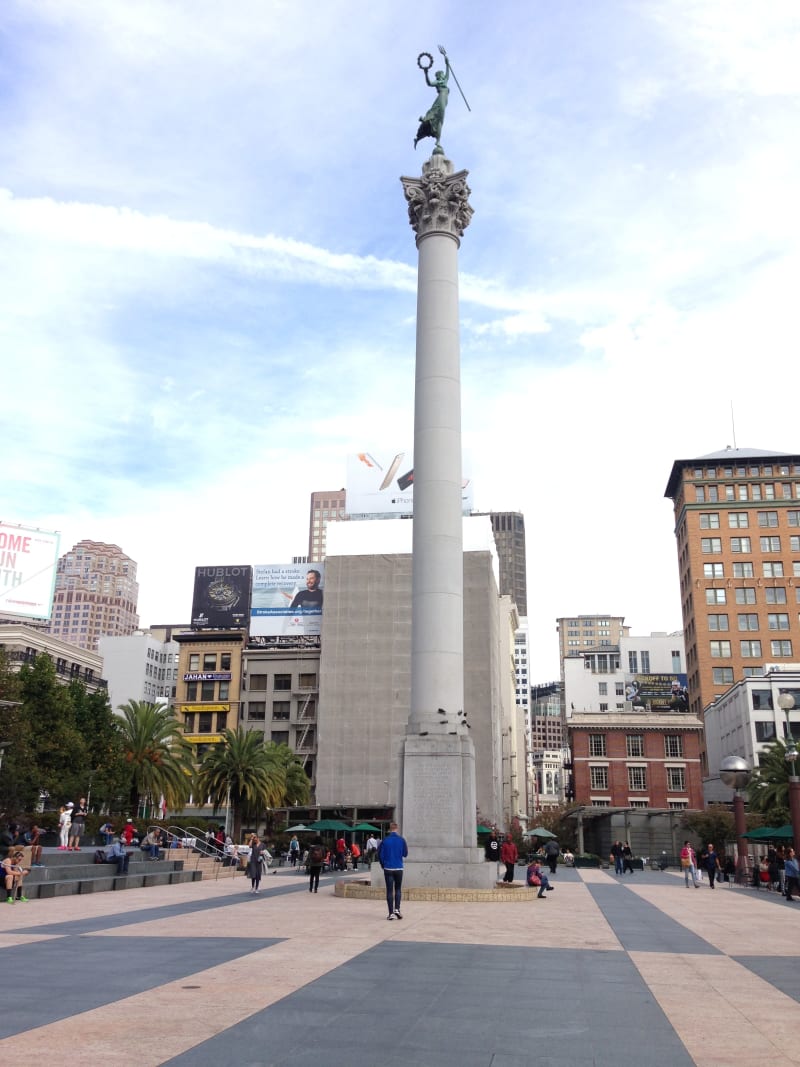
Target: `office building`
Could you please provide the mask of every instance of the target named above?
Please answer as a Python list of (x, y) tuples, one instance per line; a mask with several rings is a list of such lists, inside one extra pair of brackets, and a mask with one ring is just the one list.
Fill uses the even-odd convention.
[(235, 730), (239, 722), (242, 687), (242, 653), (247, 633), (240, 629), (207, 629), (177, 633), (172, 636), (179, 648), (178, 673), (174, 706), (177, 718), (183, 725), (186, 738), (194, 747), (195, 756), (199, 761), (210, 746), (219, 743), (226, 728)]
[(498, 556), (499, 572), (499, 590), (501, 595), (509, 595), (513, 599), (520, 617), (527, 617), (527, 585), (525, 531), (524, 515), (517, 512), (474, 512), (474, 516), (487, 514), (490, 520)]
[[(625, 626), (625, 635), (621, 636), (617, 647), (593, 648), (571, 654), (562, 661), (564, 699), (567, 721), (575, 711), (620, 711), (630, 710), (633, 695), (638, 699), (637, 685), (646, 687), (645, 679), (658, 679), (659, 687), (669, 693), (673, 679), (681, 684), (685, 681), (686, 659), (682, 632), (670, 634), (658, 632), (647, 635), (629, 635)], [(651, 703), (643, 697), (643, 703)]]
[(327, 528), (330, 522), (346, 521), (347, 517), (345, 511), (346, 493), (345, 488), (334, 491), (316, 491), (311, 493), (309, 535), (308, 562), (324, 562), (326, 556), (327, 534)]
[(575, 800), (578, 804), (600, 808), (665, 809), (674, 811), (703, 809), (703, 792), (700, 757), (703, 725), (691, 712), (614, 712), (575, 713), (571, 717), (568, 726), (572, 757)]
[(618, 648), (621, 637), (629, 632), (629, 627), (625, 627), (624, 618), (608, 615), (587, 615), (557, 618), (557, 629), (559, 637), (559, 655), (561, 662), (566, 657), (590, 649), (607, 649)]
[(705, 456), (674, 461), (665, 494), (673, 503), (691, 711), (698, 714), (741, 679), (763, 675), (769, 664), (782, 665), (800, 662), (800, 455), (745, 448), (730, 448)]
[(65, 641), (36, 627), (20, 624), (8, 623), (0, 627), (0, 649), (4, 654), (9, 668), (16, 672), (24, 665), (33, 663), (37, 656), (47, 655), (54, 664), (57, 680), (65, 685), (75, 681), (81, 682), (89, 693), (105, 691), (107, 683), (103, 673), (103, 662), (101, 656), (82, 647)]
[(147, 629), (126, 636), (100, 637), (98, 645), (98, 651), (103, 661), (103, 672), (108, 682), (109, 699), (114, 710), (131, 700), (167, 704), (171, 704), (176, 695), (179, 658), (179, 647), (176, 641), (164, 640), (160, 632)]
[(138, 627), (137, 603), (138, 599), (137, 564), (116, 545), (83, 540), (58, 559), (52, 615), (47, 632), (94, 652), (101, 636), (123, 636), (133, 633)]

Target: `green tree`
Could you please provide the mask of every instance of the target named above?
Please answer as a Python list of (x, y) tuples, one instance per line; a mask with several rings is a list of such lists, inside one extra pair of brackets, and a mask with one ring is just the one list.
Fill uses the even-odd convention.
[(732, 842), (736, 838), (734, 816), (726, 806), (719, 804), (710, 804), (706, 810), (687, 813), (681, 820), (681, 825), (698, 837), (700, 846), (704, 848), (709, 843), (714, 843), (717, 852), (722, 854), (726, 842)]
[(81, 790), (90, 791), (92, 806), (102, 808), (128, 790), (130, 781), (122, 741), (117, 724), (117, 719), (111, 707), (106, 689), (90, 693), (81, 681), (73, 680), (69, 687), (74, 709), (75, 724), (86, 744), (88, 757), (88, 780)]
[(767, 825), (779, 826), (789, 822), (789, 768), (786, 759), (786, 742), (777, 739), (768, 749), (760, 754), (758, 768), (753, 772), (747, 787), (748, 800), (751, 810), (764, 816)]
[(243, 819), (257, 816), (267, 807), (278, 807), (290, 803), (305, 803), (309, 794), (308, 780), (299, 761), (286, 745), (264, 744), (260, 734), (240, 728), (225, 730), (222, 742), (208, 750), (196, 774), (195, 791), (199, 797), (209, 796), (216, 812), (230, 800), (233, 817), (232, 833), (234, 840), (239, 841)]
[(71, 799), (86, 789), (89, 767), (89, 758), (87, 745), (76, 724), (74, 703), (70, 690), (58, 680), (53, 662), (47, 655), (38, 655), (32, 662), (24, 665), (19, 673), (19, 698), (22, 702), (22, 711), (27, 723), (30, 747), (28, 768), (19, 767), (20, 797), (26, 810), (31, 810), (38, 801), (40, 791), (46, 792), (57, 804)]
[(191, 745), (185, 739), (173, 710), (164, 704), (132, 700), (118, 707), (121, 714), (115, 720), (127, 769), (132, 811), (138, 812), (140, 802), (149, 796), (152, 804), (157, 804), (162, 793), (169, 807), (182, 807), (190, 795), (194, 768)]

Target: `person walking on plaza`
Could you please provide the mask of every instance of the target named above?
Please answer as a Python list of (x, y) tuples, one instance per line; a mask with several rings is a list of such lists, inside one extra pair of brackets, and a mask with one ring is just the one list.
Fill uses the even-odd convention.
[[(795, 900), (797, 896), (800, 896), (800, 864), (799, 864), (793, 848), (790, 847), (785, 849), (784, 862), (785, 890), (785, 895), (787, 900), (791, 901)], [(793, 892), (796, 896), (792, 896)]]
[(506, 870), (503, 878), (503, 882), (511, 884), (514, 880), (514, 870), (516, 862), (518, 858), (518, 850), (509, 832), (501, 845), (500, 854), (501, 861), (505, 864)]
[(556, 875), (557, 866), (560, 853), (560, 847), (556, 838), (551, 838), (546, 843), (544, 847), (544, 852), (548, 863), (550, 874)]
[(702, 858), (703, 866), (708, 874), (710, 887), (713, 891), (716, 874), (721, 870), (718, 857), (715, 851), (713, 843), (709, 843), (705, 852)]
[(59, 819), (59, 850), (68, 850), (70, 835), (70, 831), (72, 816), (73, 803), (69, 802), (67, 805), (60, 808)]
[(289, 845), (289, 858), (292, 867), (296, 867), (300, 854), (300, 847), (299, 840), (296, 834), (294, 834), (291, 839)]
[(338, 870), (343, 871), (346, 869), (346, 857), (347, 845), (344, 837), (340, 835), (335, 844), (336, 864)]
[(634, 873), (633, 862), (633, 853), (629, 843), (625, 842), (622, 848), (623, 869), (623, 873), (630, 873), (631, 875)]
[(388, 913), (388, 920), (403, 919), (400, 911), (402, 890), (402, 882), (404, 865), (403, 861), (408, 855), (407, 841), (398, 833), (398, 826), (397, 822), (391, 822), (389, 829), (389, 833), (381, 842), (378, 849), (378, 859), (384, 872)]
[(681, 867), (684, 873), (685, 881), (685, 887), (690, 888), (690, 878), (692, 884), (695, 888), (699, 888), (698, 880), (696, 855), (690, 841), (686, 840), (681, 850), (680, 857)]
[(73, 805), (72, 811), (70, 833), (68, 843), (68, 850), (76, 851), (80, 851), (80, 842), (85, 830), (85, 821), (89, 813), (86, 798), (81, 796), (77, 807)]
[(311, 844), (308, 855), (309, 887), (309, 892), (318, 892), (320, 874), (324, 865), (325, 855), (325, 848), (321, 837), (317, 836)]
[(353, 871), (357, 870), (359, 858), (361, 857), (361, 851), (357, 842), (353, 841), (350, 848)]
[(265, 847), (256, 834), (252, 834), (249, 841), (250, 851), (246, 867), (247, 875), (251, 881), (251, 893), (258, 894), (260, 889), (260, 882), (263, 870), (263, 863), (265, 852)]
[(372, 832), (367, 840), (365, 848), (365, 861), (370, 868), (372, 863), (376, 859), (379, 842)]
[(612, 846), (610, 852), (610, 856), (614, 863), (615, 874), (619, 875), (623, 875), (623, 847), (621, 841), (617, 840)]

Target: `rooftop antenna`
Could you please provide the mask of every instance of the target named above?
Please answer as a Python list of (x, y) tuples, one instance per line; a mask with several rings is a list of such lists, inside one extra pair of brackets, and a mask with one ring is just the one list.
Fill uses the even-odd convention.
[(731, 415), (732, 430), (733, 440), (733, 448), (736, 449), (736, 435), (735, 426), (734, 409), (733, 402), (732, 399), (730, 403)]

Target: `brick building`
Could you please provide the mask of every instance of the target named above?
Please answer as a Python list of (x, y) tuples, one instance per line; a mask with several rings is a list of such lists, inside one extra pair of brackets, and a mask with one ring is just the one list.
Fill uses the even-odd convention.
[(686, 810), (702, 809), (704, 805), (700, 758), (703, 724), (691, 713), (616, 712), (574, 713), (568, 723), (568, 727), (572, 756), (572, 782), (576, 803), (593, 807)]

